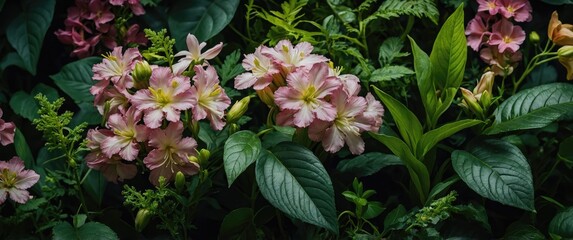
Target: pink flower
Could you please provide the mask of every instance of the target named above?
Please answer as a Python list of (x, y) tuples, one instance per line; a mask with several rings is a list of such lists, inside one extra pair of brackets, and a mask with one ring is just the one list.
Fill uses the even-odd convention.
[(224, 127), (225, 123), (223, 120), (225, 109), (229, 107), (231, 103), (230, 98), (225, 93), (224, 89), (219, 84), (218, 76), (214, 67), (210, 66), (209, 65), (205, 71), (201, 66), (196, 65), (194, 68), (196, 75), (193, 77), (194, 85), (191, 89), (192, 95), (192, 101), (194, 102), (193, 113), (193, 119), (197, 121), (206, 118), (210, 120), (212, 129), (220, 130)]
[(128, 29), (126, 33), (125, 40), (125, 44), (135, 43), (139, 45), (146, 45), (148, 40), (143, 32), (140, 31), (140, 26), (137, 24), (132, 24)]
[(274, 48), (266, 48), (262, 49), (262, 53), (266, 55), (270, 58), (276, 63), (282, 67), (282, 70), (285, 75), (293, 71), (297, 68), (301, 67), (309, 69), (315, 64), (318, 63), (326, 62), (329, 60), (323, 56), (319, 55), (311, 54), (313, 47), (310, 43), (306, 42), (301, 42), (293, 47), (292, 43), (288, 40), (280, 40)]
[[(373, 105), (370, 110), (376, 111), (368, 114), (372, 116), (362, 116), (368, 109), (368, 103), (363, 97), (355, 96), (349, 96), (340, 88), (331, 95), (331, 102), (336, 108), (335, 118), (331, 121), (323, 121), (319, 120), (314, 122), (310, 125), (308, 133), (310, 139), (317, 142), (322, 141), (322, 145), (327, 152), (335, 153), (341, 149), (346, 143), (352, 153), (356, 155), (361, 154), (364, 150), (364, 142), (360, 136), (361, 132), (374, 129), (372, 123), (378, 124), (376, 121), (372, 122), (373, 119), (368, 119), (371, 117), (378, 117), (382, 115), (378, 107)], [(370, 122), (358, 121), (361, 118)]]
[(467, 39), (467, 45), (471, 47), (474, 51), (478, 51), (479, 48), (484, 41), (484, 36), (491, 34), (488, 30), (487, 21), (482, 14), (478, 13), (474, 19), (470, 20), (464, 33), (468, 36)]
[(274, 96), (276, 104), (283, 110), (294, 110), (293, 121), (294, 125), (298, 127), (308, 127), (315, 118), (325, 121), (332, 121), (336, 113), (335, 108), (324, 99), (335, 90), (340, 87), (340, 83), (335, 76), (329, 76), (329, 66), (325, 63), (320, 63), (314, 65), (309, 71), (299, 70), (290, 74), (287, 78), (288, 86), (284, 86), (277, 89)]
[(87, 154), (85, 158), (87, 166), (93, 169), (101, 171), (104, 176), (108, 181), (116, 183), (125, 179), (132, 179), (137, 173), (137, 168), (135, 164), (122, 163), (122, 158), (118, 155), (113, 155), (110, 159), (101, 151), (101, 144), (109, 137), (113, 137), (114, 135), (113, 131), (106, 129), (94, 130), (96, 129), (90, 129), (87, 134), (87, 141), (88, 139), (87, 147), (90, 148), (91, 152)]
[(499, 12), (500, 8), (498, 4), (498, 1), (500, 0), (477, 0), (478, 4), (479, 4), (478, 8), (478, 12), (488, 12), (491, 16), (495, 15)]
[(110, 10), (110, 6), (106, 2), (99, 0), (90, 0), (89, 5), (89, 10), (91, 11), (87, 17), (87, 19), (92, 20), (96, 26), (96, 30), (100, 31), (100, 32), (104, 33), (108, 31), (110, 25), (106, 24), (113, 20), (115, 16)]
[(360, 83), (360, 81), (358, 77), (352, 74), (340, 74), (342, 70), (340, 67), (336, 67), (338, 68), (329, 68), (329, 75), (337, 77), (341, 84), (342, 88), (349, 96), (358, 94), (361, 88)]
[(134, 15), (142, 15), (146, 12), (140, 3), (140, 0), (109, 0), (110, 4), (114, 5), (115, 6), (125, 6), (123, 5), (127, 2), (128, 5), (132, 11)]
[(147, 140), (148, 130), (146, 126), (137, 124), (141, 117), (141, 113), (132, 106), (124, 115), (117, 113), (110, 116), (107, 122), (108, 127), (113, 131), (114, 136), (106, 138), (101, 144), (102, 152), (110, 159), (114, 154), (118, 154), (125, 160), (131, 161), (136, 159), (139, 152), (139, 147), (138, 143)]
[[(122, 55), (122, 47), (117, 47), (103, 59), (101, 63), (94, 65), (92, 69), (94, 73), (93, 79), (98, 80), (110, 80), (119, 88), (123, 88), (128, 89), (133, 87), (133, 81), (130, 74), (134, 67), (136, 62), (141, 59), (141, 54), (137, 48), (129, 48)], [(95, 95), (97, 93), (93, 88), (89, 90)]]
[(384, 109), (380, 102), (375, 99), (371, 93), (367, 93), (365, 99), (367, 103), (367, 107), (363, 113), (356, 117), (356, 121), (364, 124), (370, 127), (364, 130), (374, 132), (378, 132), (379, 129), (382, 123), (382, 117), (384, 113)]
[[(0, 119), (0, 143), (4, 146), (6, 146), (14, 142), (15, 126), (16, 125), (12, 122), (6, 122), (2, 119)], [(0, 109), (0, 118), (1, 118), (3, 114), (2, 109)]]
[(501, 76), (506, 76), (512, 73), (514, 68), (516, 67), (518, 63), (522, 58), (522, 54), (519, 50), (513, 53), (509, 52), (500, 53), (496, 46), (490, 46), (487, 48), (485, 48), (480, 51), (480, 56), (483, 61), (487, 63), (491, 66), (491, 71), (493, 71), (496, 75)]
[(197, 143), (193, 138), (187, 137), (182, 139), (183, 125), (180, 121), (175, 123), (171, 122), (165, 130), (159, 129), (153, 130), (150, 135), (149, 145), (155, 148), (145, 157), (144, 162), (145, 164), (151, 171), (149, 179), (154, 185), (158, 185), (159, 176), (165, 177), (167, 181), (171, 180), (175, 174), (179, 171), (186, 175), (193, 175), (197, 173), (199, 169), (199, 165), (197, 163), (189, 161), (188, 157), (193, 156), (196, 152)]
[[(119, 89), (115, 86), (103, 86), (105, 89), (98, 89), (100, 86), (100, 84), (92, 85), (92, 90), (101, 92), (95, 96), (94, 103), (98, 111), (102, 115), (107, 114), (106, 116), (116, 113), (125, 113), (130, 105), (129, 98), (131, 96), (126, 89)], [(102, 85), (106, 85), (105, 81), (101, 81), (97, 83), (103, 83)], [(108, 104), (107, 112), (104, 112), (107, 104)]]
[(192, 107), (196, 104), (193, 94), (191, 90), (190, 82), (188, 77), (174, 75), (168, 67), (159, 67), (152, 70), (152, 74), (149, 83), (150, 85), (148, 89), (142, 89), (137, 91), (131, 98), (132, 104), (140, 110), (144, 110), (144, 123), (150, 128), (157, 128), (161, 126), (161, 122), (165, 116), (168, 121), (175, 122), (180, 121), (180, 111), (186, 110)]
[(201, 65), (205, 66), (209, 64), (205, 60), (210, 60), (216, 57), (220, 52), (223, 46), (222, 42), (218, 44), (212, 48), (208, 50), (203, 53), (200, 52), (207, 44), (204, 42), (199, 43), (196, 37), (191, 34), (187, 35), (186, 42), (189, 51), (181, 51), (176, 54), (175, 53), (175, 57), (184, 56), (184, 58), (179, 59), (178, 63), (174, 64), (172, 67), (174, 73), (179, 74), (185, 71), (190, 65)]
[(252, 71), (239, 74), (235, 79), (234, 85), (236, 89), (244, 89), (248, 88), (252, 86), (256, 90), (261, 90), (268, 86), (273, 80), (273, 75), (277, 74), (280, 72), (276, 65), (272, 62), (270, 58), (262, 54), (263, 49), (268, 48), (265, 46), (260, 46), (256, 48), (254, 53), (246, 55), (242, 63), (242, 65), (246, 71)]
[(532, 8), (528, 0), (499, 0), (498, 6), (500, 6), (499, 10), (502, 16), (508, 19), (513, 17), (516, 22), (528, 22), (532, 20), (531, 11), (532, 13)]
[(514, 26), (512, 23), (505, 19), (501, 19), (501, 20), (493, 24), (492, 29), (492, 34), (489, 41), (489, 45), (497, 45), (500, 53), (504, 53), (508, 48), (510, 52), (515, 52), (519, 49), (519, 45), (523, 43), (525, 39), (525, 33), (520, 26)]
[(31, 187), (38, 182), (40, 176), (32, 170), (24, 170), (24, 162), (18, 157), (14, 157), (7, 162), (5, 161), (0, 161), (0, 204), (3, 204), (9, 195), (12, 200), (18, 203), (23, 204), (33, 197), (28, 194), (30, 193), (26, 189)]

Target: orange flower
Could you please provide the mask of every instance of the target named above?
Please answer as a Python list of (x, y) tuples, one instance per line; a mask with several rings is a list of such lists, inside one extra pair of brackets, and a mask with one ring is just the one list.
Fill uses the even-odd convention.
[(559, 58), (559, 62), (566, 68), (567, 72), (567, 80), (573, 80), (573, 46), (563, 46), (557, 51)]
[(563, 24), (558, 18), (558, 12), (554, 11), (550, 20), (548, 28), (548, 36), (555, 44), (563, 46), (564, 45), (573, 45), (573, 25), (569, 24)]

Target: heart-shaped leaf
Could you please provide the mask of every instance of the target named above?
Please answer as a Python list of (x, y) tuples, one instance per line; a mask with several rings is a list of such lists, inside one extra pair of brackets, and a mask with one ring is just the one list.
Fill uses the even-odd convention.
[(97, 57), (88, 57), (65, 65), (59, 73), (50, 76), (58, 87), (68, 95), (77, 103), (84, 102), (93, 103), (94, 97), (89, 91), (90, 87), (95, 83), (92, 79), (93, 74), (92, 69), (94, 64), (101, 62), (101, 58)]
[(495, 122), (492, 127), (486, 129), (485, 134), (493, 134), (517, 130), (541, 128), (546, 126), (555, 121), (565, 118), (571, 118), (573, 115), (573, 84), (563, 83), (551, 83), (524, 90), (519, 92), (501, 103), (494, 113), (495, 117)]
[(232, 19), (239, 4), (240, 0), (178, 0), (172, 7), (168, 14), (168, 22), (170, 33), (176, 41), (176, 48), (179, 50), (186, 50), (186, 36), (190, 33), (196, 36), (199, 41), (206, 41), (221, 31)]
[[(570, 207), (559, 213), (553, 218), (549, 224), (548, 231), (551, 236), (555, 238), (552, 239), (570, 239), (573, 238), (573, 207)], [(554, 237), (559, 236), (559, 238)]]
[(463, 181), (474, 191), (484, 197), (504, 204), (530, 211), (535, 211), (533, 197), (534, 195), (532, 173), (526, 158), (516, 146), (501, 140), (488, 139), (475, 146), (468, 151), (456, 150), (452, 153), (452, 164), (454, 169)]
[(301, 220), (327, 229), (334, 233), (338, 234), (338, 229), (333, 187), (329, 175), (321, 163), (311, 151), (299, 145), (289, 142), (282, 142), (272, 148), (271, 151), (266, 150), (262, 151), (256, 165), (256, 180), (263, 196), (274, 206), (289, 215), (293, 217)]
[(55, 0), (21, 0), (22, 11), (9, 25), (6, 31), (8, 41), (17, 52), (22, 59), (22, 63), (26, 70), (35, 75), (38, 61), (44, 37), (50, 25), (54, 14)]
[(255, 162), (261, 149), (261, 142), (254, 132), (248, 131), (239, 131), (230, 136), (225, 143), (223, 157), (225, 171), (227, 176), (228, 186), (230, 187), (234, 180), (254, 162)]

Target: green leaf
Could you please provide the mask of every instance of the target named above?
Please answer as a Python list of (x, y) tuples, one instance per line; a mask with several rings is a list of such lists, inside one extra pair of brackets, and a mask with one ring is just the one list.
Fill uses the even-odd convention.
[(239, 0), (177, 0), (168, 13), (168, 20), (169, 30), (171, 34), (176, 41), (176, 48), (180, 50), (187, 50), (186, 43), (186, 38), (189, 33), (195, 35), (199, 41), (206, 41), (221, 31), (232, 19), (239, 4)]
[(223, 64), (219, 66), (215, 66), (220, 77), (222, 86), (226, 86), (228, 81), (232, 79), (245, 71), (240, 61), (242, 56), (241, 56), (239, 48), (230, 54), (225, 57)]
[(493, 125), (484, 132), (487, 134), (493, 134), (517, 130), (541, 128), (563, 118), (570, 119), (573, 115), (573, 84), (565, 83), (553, 83), (539, 86), (521, 91), (501, 103), (494, 113), (495, 117), (495, 121)]
[(549, 224), (548, 229), (549, 234), (555, 239), (557, 236), (557, 239), (568, 239), (573, 238), (573, 207), (570, 207), (555, 215)]
[(18, 114), (31, 121), (39, 116), (38, 114), (39, 106), (37, 102), (34, 98), (38, 93), (42, 93), (47, 97), (49, 101), (55, 101), (59, 96), (57, 90), (49, 86), (42, 83), (38, 83), (32, 90), (30, 94), (20, 91), (16, 92), (10, 99), (10, 105), (14, 112)]
[(55, 0), (21, 0), (22, 11), (15, 19), (11, 21), (7, 28), (7, 37), (8, 41), (17, 52), (22, 59), (22, 63), (26, 70), (33, 75), (35, 75), (44, 37), (50, 25), (54, 14)]
[(486, 210), (483, 206), (479, 205), (475, 205), (470, 203), (471, 204), (465, 205), (458, 205), (454, 206), (453, 212), (454, 212), (463, 216), (470, 221), (479, 223), (482, 227), (490, 233), (491, 233), (491, 227), (489, 223), (488, 216)]
[(433, 201), (441, 194), (445, 192), (448, 188), (459, 180), (458, 176), (454, 176), (447, 180), (437, 183), (431, 190), (429, 194), (429, 196), (425, 204), (426, 206), (430, 204)]
[(411, 150), (414, 150), (423, 132), (422, 127), (419, 121), (415, 115), (408, 108), (388, 94), (373, 86), (374, 91), (382, 101), (385, 106), (390, 112), (395, 122), (402, 137)]
[(569, 167), (573, 166), (573, 136), (569, 136), (560, 143), (559, 146), (558, 157), (566, 163)]
[(482, 121), (473, 119), (465, 119), (445, 124), (437, 129), (432, 130), (428, 132), (423, 135), (418, 143), (417, 148), (417, 158), (422, 159), (428, 151), (434, 147), (439, 142), (466, 128), (474, 126), (478, 124), (482, 123)]
[(365, 219), (371, 219), (376, 217), (379, 215), (386, 209), (381, 202), (375, 201), (371, 201), (373, 202), (368, 202), (368, 203), (362, 217)]
[(398, 37), (391, 37), (384, 40), (384, 41), (381, 46), (380, 45), (378, 59), (380, 66), (386, 66), (390, 64), (397, 58), (404, 57), (409, 55), (409, 53), (407, 53), (401, 52), (402, 49), (404, 44), (402, 40)]
[(96, 82), (92, 80), (93, 73), (92, 70), (93, 65), (102, 61), (102, 59), (98, 57), (88, 57), (65, 65), (59, 73), (50, 76), (58, 87), (68, 95), (77, 103), (84, 102), (93, 103), (94, 97), (89, 91), (90, 87)]
[(445, 22), (440, 30), (434, 43), (432, 51), (430, 55), (430, 59), (432, 66), (432, 80), (438, 90), (444, 89), (448, 87), (458, 88), (460, 85), (463, 78), (467, 55), (467, 51), (465, 31), (464, 20), (463, 6), (459, 6), (456, 10)]
[(412, 181), (418, 192), (421, 203), (425, 202), (427, 196), (428, 196), (430, 185), (430, 178), (429, 173), (425, 165), (417, 159), (415, 157), (405, 142), (400, 139), (396, 137), (370, 132), (368, 132), (372, 137), (380, 142), (390, 149), (390, 150), (404, 162), (407, 167)]
[(13, 51), (15, 52), (10, 52), (0, 59), (0, 72), (4, 71), (7, 67), (12, 66), (12, 65), (17, 66), (23, 69), (25, 69), (24, 63), (20, 56), (19, 56), (17, 52)]
[(515, 222), (508, 227), (504, 235), (503, 239), (508, 240), (541, 240), (546, 239), (544, 235), (537, 229), (534, 226), (523, 223), (517, 222)]
[[(225, 216), (221, 224), (219, 232), (219, 239), (242, 239), (238, 236), (244, 236), (244, 239), (251, 239), (255, 238), (255, 231), (253, 222), (254, 220), (254, 213), (252, 208), (239, 208), (232, 211)], [(250, 232), (253, 236), (249, 238), (247, 233)]]
[(97, 108), (92, 104), (94, 103), (85, 102), (81, 102), (77, 104), (80, 109), (73, 117), (70, 124), (72, 127), (84, 122), (88, 123), (90, 125), (97, 125), (101, 123), (102, 121), (102, 115), (98, 112)]
[(554, 5), (573, 4), (573, 0), (540, 0), (543, 2)]
[(101, 223), (97, 222), (89, 222), (85, 224), (78, 228), (75, 228), (70, 224), (66, 222), (58, 222), (58, 224), (54, 226), (52, 239), (55, 240), (114, 240), (119, 239), (117, 235), (107, 226)]
[(434, 24), (438, 24), (439, 13), (433, 0), (388, 0), (383, 2), (383, 3), (379, 8), (372, 16), (365, 19), (366, 22), (370, 21), (376, 18), (383, 18), (388, 19), (396, 17), (403, 15), (408, 15), (415, 16), (419, 18), (426, 17), (430, 19)]
[(14, 147), (17, 155), (24, 161), (26, 168), (32, 168), (36, 165), (35, 164), (34, 158), (30, 148), (26, 141), (25, 137), (22, 133), (18, 128), (16, 128), (14, 138)]
[(414, 73), (414, 71), (407, 67), (398, 65), (388, 65), (376, 70), (372, 72), (372, 75), (369, 81), (371, 82), (388, 81), (401, 78), (407, 75), (415, 74)]
[(411, 46), (413, 55), (414, 63), (414, 67), (416, 75), (417, 83), (420, 92), (420, 96), (425, 109), (427, 118), (431, 123), (435, 124), (436, 119), (431, 119), (434, 117), (435, 109), (437, 109), (437, 99), (435, 87), (431, 77), (431, 62), (429, 57), (416, 43), (412, 38), (408, 36)]
[(508, 205), (534, 212), (534, 193), (532, 176), (530, 166), (525, 157), (518, 148), (502, 140), (488, 139), (473, 147), (470, 151), (456, 150), (452, 153), (452, 164), (455, 171), (468, 186), (477, 193), (486, 198)]
[(225, 143), (223, 156), (224, 166), (229, 187), (231, 186), (235, 179), (253, 163), (257, 159), (262, 148), (261, 142), (255, 133), (246, 130), (237, 132), (230, 136)]
[(399, 219), (406, 215), (408, 213), (403, 205), (398, 205), (397, 207), (387, 214), (384, 220), (384, 232), (385, 232), (389, 231), (392, 226), (393, 225), (399, 222)]
[(403, 164), (399, 157), (391, 154), (386, 154), (378, 152), (370, 152), (358, 156), (351, 159), (344, 160), (339, 162), (337, 166), (337, 171), (345, 173), (350, 173), (357, 177), (369, 176), (379, 171), (383, 168), (388, 166), (399, 165)]
[(316, 156), (309, 150), (303, 147), (290, 142), (282, 142), (272, 148), (271, 151), (266, 150), (262, 151), (256, 165), (256, 180), (263, 196), (274, 206), (290, 216), (315, 225), (325, 228), (334, 233), (338, 234), (338, 229), (335, 204), (334, 199), (334, 192), (330, 178), (326, 170)]
[(101, 205), (107, 184), (107, 182), (105, 178), (102, 173), (103, 172), (97, 171), (90, 171), (84, 182), (82, 183), (82, 187), (95, 202), (99, 206)]

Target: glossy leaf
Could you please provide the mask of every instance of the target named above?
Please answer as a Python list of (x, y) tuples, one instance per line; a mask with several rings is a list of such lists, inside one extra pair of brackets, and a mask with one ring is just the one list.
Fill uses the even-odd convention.
[(49, 101), (55, 101), (59, 97), (57, 90), (53, 88), (42, 83), (38, 83), (32, 90), (30, 94), (26, 93), (23, 91), (19, 91), (13, 94), (10, 100), (10, 106), (14, 112), (23, 117), (31, 121), (39, 116), (38, 114), (39, 106), (37, 102), (34, 98), (37, 94), (42, 93), (47, 97)]
[(554, 238), (558, 236), (562, 239), (568, 239), (573, 238), (573, 207), (570, 207), (555, 215), (549, 224), (548, 229), (549, 234)]
[(432, 80), (437, 89), (444, 89), (448, 87), (459, 87), (463, 78), (467, 55), (467, 51), (465, 31), (463, 6), (459, 6), (453, 14), (449, 16), (441, 28), (435, 41), (430, 55), (430, 59), (432, 66)]
[(429, 57), (416, 43), (412, 38), (408, 36), (411, 46), (414, 62), (414, 68), (415, 70), (417, 83), (420, 94), (421, 99), (425, 109), (427, 118), (431, 122), (435, 122), (434, 115), (435, 110), (437, 107), (437, 99), (435, 87), (431, 77), (431, 62)]
[(537, 229), (531, 225), (526, 224), (517, 222), (512, 224), (507, 228), (507, 229), (504, 235), (503, 239), (508, 240), (542, 240), (546, 239), (544, 235)]
[(34, 157), (33, 156), (30, 148), (22, 132), (17, 128), (16, 127), (14, 138), (14, 147), (19, 158), (24, 161), (26, 168), (33, 168), (35, 165)]
[(59, 73), (50, 76), (58, 87), (68, 95), (77, 103), (84, 102), (93, 103), (94, 97), (89, 91), (90, 87), (96, 82), (92, 78), (93, 75), (92, 68), (94, 64), (101, 62), (101, 58), (97, 57), (88, 57), (65, 65)]
[(494, 113), (495, 117), (495, 121), (492, 127), (486, 129), (485, 134), (493, 134), (517, 130), (541, 128), (563, 118), (571, 119), (573, 116), (573, 84), (565, 83), (553, 83), (539, 86), (521, 91), (501, 103)]
[(52, 239), (55, 240), (114, 240), (119, 239), (115, 232), (105, 225), (101, 223), (97, 222), (89, 222), (84, 224), (78, 228), (74, 228), (70, 223), (64, 222), (58, 222), (58, 224), (54, 226)]
[(26, 70), (34, 75), (36, 74), (37, 65), (45, 34), (50, 26), (54, 12), (56, 0), (21, 0), (22, 11), (16, 18), (11, 21), (6, 30), (8, 42), (13, 46), (22, 60), (22, 64)]
[(438, 128), (432, 130), (428, 132), (423, 135), (418, 143), (417, 148), (417, 158), (422, 159), (429, 150), (433, 148), (436, 144), (445, 139), (462, 130), (476, 125), (482, 123), (482, 121), (473, 119), (465, 119), (445, 124)]
[(258, 157), (261, 148), (261, 142), (254, 132), (244, 130), (237, 132), (230, 136), (226, 141), (224, 147), (223, 160), (229, 188), (231, 186), (235, 179), (253, 163)]
[(195, 35), (199, 41), (206, 41), (221, 31), (232, 19), (239, 4), (240, 0), (177, 0), (168, 13), (168, 20), (169, 30), (176, 42), (176, 48), (179, 50), (187, 50), (186, 43), (186, 37), (189, 33)]
[(336, 169), (340, 172), (353, 174), (353, 176), (359, 177), (368, 176), (373, 174), (379, 171), (383, 168), (388, 166), (399, 165), (403, 164), (399, 157), (391, 154), (386, 154), (378, 152), (370, 152), (355, 157), (351, 159), (347, 159), (339, 162)]
[(72, 119), (70, 124), (72, 127), (84, 122), (85, 122), (91, 125), (97, 125), (101, 123), (102, 121), (102, 115), (98, 112), (97, 108), (92, 104), (94, 103), (85, 102), (81, 102), (77, 104), (80, 109), (74, 115)]
[(263, 196), (274, 206), (290, 216), (315, 225), (325, 228), (334, 233), (338, 234), (338, 229), (336, 211), (334, 199), (334, 192), (330, 178), (324, 167), (313, 153), (309, 150), (303, 147), (290, 142), (281, 142), (270, 150), (262, 150), (260, 156), (256, 163), (256, 180)]
[(417, 143), (422, 135), (422, 126), (416, 116), (405, 106), (400, 102), (388, 94), (373, 86), (374, 91), (382, 101), (384, 106), (390, 111), (395, 122), (402, 137), (410, 149), (414, 150)]
[(526, 158), (517, 147), (501, 140), (490, 139), (482, 142), (468, 151), (456, 150), (452, 153), (452, 165), (454, 169), (463, 181), (474, 191), (484, 197), (504, 204), (530, 211), (535, 211), (533, 197), (534, 196), (533, 183), (531, 170)]
[(372, 201), (367, 204), (362, 217), (365, 219), (370, 219), (374, 218), (378, 216), (386, 209), (381, 202), (376, 201)]
[(400, 218), (401, 218), (407, 214), (407, 211), (403, 205), (398, 205), (398, 206), (387, 214), (384, 220), (384, 232), (385, 232), (389, 231), (394, 224), (398, 223)]

